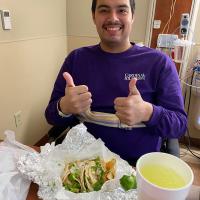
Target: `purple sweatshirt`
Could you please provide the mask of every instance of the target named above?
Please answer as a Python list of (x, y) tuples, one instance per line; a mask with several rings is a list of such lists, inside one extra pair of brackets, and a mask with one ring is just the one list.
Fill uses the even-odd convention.
[(60, 71), (56, 80), (49, 104), (46, 109), (45, 115), (48, 122), (53, 125), (64, 125), (78, 119), (74, 116), (63, 118), (58, 115), (56, 104), (59, 99), (64, 95), (66, 83), (62, 75), (65, 71), (69, 72), (73, 77), (75, 85), (87, 85), (92, 95), (92, 103), (91, 110), (100, 112), (115, 113), (114, 106), (114, 99), (117, 97), (126, 97), (129, 93), (129, 80), (134, 77), (138, 78), (137, 87), (144, 101), (152, 103), (153, 107), (153, 113), (151, 119), (145, 123), (147, 127), (141, 128), (135, 128), (131, 130), (127, 130), (103, 126), (90, 123), (85, 123), (89, 132), (97, 138), (101, 138), (109, 149), (119, 155), (124, 159), (130, 161), (135, 161), (142, 155), (149, 152), (160, 151), (161, 143), (162, 138), (178, 138), (185, 133), (187, 125), (187, 117), (184, 111), (183, 99), (178, 76), (174, 63), (168, 56), (156, 50), (145, 47), (140, 47), (136, 45), (124, 52), (120, 53), (112, 53), (104, 52), (99, 45), (80, 48), (71, 52), (65, 61)]

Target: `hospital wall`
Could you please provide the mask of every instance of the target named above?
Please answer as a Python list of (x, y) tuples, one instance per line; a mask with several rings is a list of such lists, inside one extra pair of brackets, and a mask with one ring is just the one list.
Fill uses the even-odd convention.
[[(17, 140), (26, 144), (34, 144), (46, 134), (50, 127), (47, 123), (44, 117), (44, 111), (49, 99), (53, 84), (59, 69), (67, 53), (67, 42), (66, 33), (67, 29), (66, 22), (66, 0), (58, 0), (60, 1), (50, 0), (0, 0), (0, 9), (9, 9), (11, 14), (12, 26), (12, 30), (8, 31), (4, 31), (0, 22), (0, 139), (4, 138), (4, 131), (7, 129), (13, 130), (16, 134)], [(16, 128), (14, 116), (13, 115), (19, 111), (21, 111), (22, 124)]]

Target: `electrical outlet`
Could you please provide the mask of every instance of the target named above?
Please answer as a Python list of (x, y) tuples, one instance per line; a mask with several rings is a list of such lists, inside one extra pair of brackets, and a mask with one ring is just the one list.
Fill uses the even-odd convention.
[(18, 127), (22, 125), (22, 115), (21, 117), (22, 111), (17, 111), (19, 112), (14, 113), (15, 124), (17, 128)]

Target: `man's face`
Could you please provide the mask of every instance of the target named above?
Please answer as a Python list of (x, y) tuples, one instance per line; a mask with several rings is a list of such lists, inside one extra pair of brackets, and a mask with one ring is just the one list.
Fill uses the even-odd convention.
[(114, 44), (120, 45), (124, 45), (124, 43), (129, 42), (129, 36), (132, 28), (132, 24), (134, 20), (131, 10), (130, 4), (129, 0), (97, 0), (97, 3), (95, 12), (93, 15), (93, 20), (96, 26), (98, 34), (99, 34), (101, 41), (102, 42), (107, 45)]

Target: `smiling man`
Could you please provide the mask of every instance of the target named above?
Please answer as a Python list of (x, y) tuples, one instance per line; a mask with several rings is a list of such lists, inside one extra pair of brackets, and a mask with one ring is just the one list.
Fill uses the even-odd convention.
[(134, 4), (132, 3), (133, 8), (132, 11), (130, 5), (129, 0), (125, 1), (117, 0), (115, 1), (111, 0), (109, 1), (93, 1), (92, 11), (93, 13), (93, 20), (96, 26), (97, 30), (97, 31), (101, 40), (101, 45), (102, 49), (106, 51), (115, 53), (115, 52), (119, 53), (124, 51), (131, 47), (131, 43), (130, 42), (129, 37), (134, 19), (134, 14), (133, 16), (134, 8)]
[[(92, 14), (93, 20), (100, 38), (100, 43), (94, 46), (82, 47), (71, 52), (67, 57), (57, 77), (50, 100), (45, 112), (47, 121), (53, 125), (61, 126), (73, 123), (79, 123), (79, 120), (83, 121), (89, 132), (97, 138), (101, 138), (109, 149), (118, 154), (124, 159), (134, 164), (140, 156), (146, 153), (156, 151), (160, 151), (162, 138), (178, 138), (185, 133), (187, 125), (187, 117), (184, 111), (183, 100), (179, 80), (175, 66), (172, 60), (166, 55), (156, 50), (145, 47), (141, 47), (130, 41), (129, 37), (133, 26), (134, 18), (135, 4), (134, 0), (92, 0)], [(87, 115), (88, 110), (104, 113), (101, 124), (97, 115)], [(116, 124), (113, 118), (121, 122)], [(138, 126), (138, 124), (143, 124), (143, 126)], [(126, 126), (119, 126), (122, 124)]]

